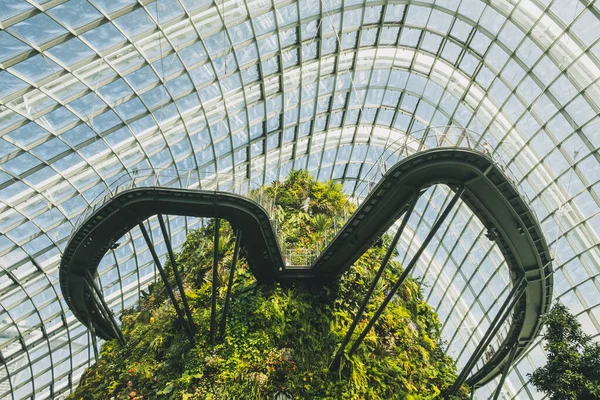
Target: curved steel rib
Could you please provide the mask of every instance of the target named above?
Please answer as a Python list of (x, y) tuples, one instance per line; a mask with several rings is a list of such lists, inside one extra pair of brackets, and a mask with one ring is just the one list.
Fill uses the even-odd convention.
[(321, 283), (331, 282), (348, 269), (405, 211), (413, 197), (433, 184), (445, 184), (451, 187), (465, 186), (461, 197), (492, 234), (507, 261), (513, 283), (525, 277), (526, 290), (515, 306), (509, 331), (503, 343), (487, 363), (468, 379), (468, 384), (484, 384), (500, 373), (508, 361), (514, 343), (518, 346), (516, 357), (523, 353), (541, 330), (540, 316), (548, 310), (551, 301), (553, 281), (549, 251), (539, 225), (527, 204), (521, 197), (512, 182), (490, 158), (476, 151), (455, 148), (447, 149), (442, 148), (421, 152), (404, 159), (389, 170), (330, 244), (321, 254), (310, 269), (286, 269), (267, 212), (258, 204), (242, 196), (223, 192), (152, 187), (130, 189), (116, 195), (86, 219), (71, 237), (64, 253), (60, 268), (61, 289), (68, 304), (76, 317), (85, 324), (89, 321), (94, 325), (96, 333), (103, 338), (114, 337), (112, 327), (99, 311), (85, 280), (89, 273), (95, 274), (100, 260), (115, 241), (143, 220), (157, 214), (165, 214), (224, 218), (243, 233), (242, 244), (252, 271), (259, 281), (265, 282), (309, 279)]

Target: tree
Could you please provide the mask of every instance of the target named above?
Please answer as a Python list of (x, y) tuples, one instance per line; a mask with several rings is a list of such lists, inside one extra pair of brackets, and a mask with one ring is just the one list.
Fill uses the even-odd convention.
[(570, 400), (583, 400), (600, 399), (600, 343), (592, 341), (590, 336), (584, 333), (579, 322), (568, 310), (563, 304), (556, 303), (548, 313), (544, 315), (542, 320), (546, 329), (543, 337), (545, 341), (544, 348), (548, 355), (547, 364), (537, 369), (532, 373), (528, 375), (532, 384), (539, 390), (548, 394), (551, 399)]

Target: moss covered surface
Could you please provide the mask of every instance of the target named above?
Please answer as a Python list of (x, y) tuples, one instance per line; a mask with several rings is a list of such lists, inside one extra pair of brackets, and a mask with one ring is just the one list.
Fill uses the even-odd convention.
[[(240, 399), (271, 399), (278, 395), (282, 399), (427, 399), (440, 397), (456, 378), (454, 362), (441, 349), (439, 318), (424, 301), (418, 282), (411, 278), (405, 283), (355, 355), (343, 357), (340, 372), (329, 372), (328, 365), (351, 322), (360, 302), (384, 256), (389, 239), (385, 237), (377, 243), (337, 282), (326, 287), (267, 285), (257, 285), (242, 255), (238, 264), (226, 333), (213, 344), (209, 336), (213, 243), (211, 222), (207, 227), (191, 232), (177, 257), (178, 267), (182, 270), (186, 295), (189, 300), (197, 330), (194, 344), (187, 338), (162, 283), (153, 284), (134, 309), (125, 311), (121, 317), (122, 329), (127, 345), (123, 348), (114, 340), (103, 343), (100, 360), (85, 372), (77, 389), (70, 399)], [(306, 172), (296, 171), (285, 182), (272, 184), (266, 191), (274, 200), (276, 224), (286, 247), (301, 247), (312, 251), (322, 247), (344, 215), (354, 210), (337, 184), (316, 182)], [(222, 223), (219, 245), (219, 320), (225, 293), (235, 238), (228, 224)], [(364, 319), (357, 328), (356, 337), (367, 322), (367, 318), (381, 302), (390, 283), (403, 271), (399, 263), (392, 261), (373, 297)], [(466, 398), (468, 388), (462, 387), (461, 397)]]

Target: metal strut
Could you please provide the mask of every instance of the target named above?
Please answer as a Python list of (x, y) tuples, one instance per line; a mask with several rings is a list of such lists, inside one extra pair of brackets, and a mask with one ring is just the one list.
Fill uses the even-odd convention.
[(389, 246), (385, 256), (367, 292), (360, 305), (359, 309), (352, 322), (348, 330), (329, 367), (330, 371), (339, 369), (341, 359), (342, 355), (363, 315), (367, 305), (377, 284), (387, 265), (406, 226), (418, 199), (418, 194), (409, 203), (401, 223), (392, 241)]
[(97, 363), (99, 355), (98, 353), (97, 342), (95, 331), (95, 328), (91, 321), (88, 314), (88, 325), (92, 343), (94, 355), (94, 358)]
[(218, 258), (219, 254), (218, 252), (219, 242), (220, 220), (219, 218), (214, 218), (214, 239), (212, 281), (211, 309), (210, 332), (210, 336), (211, 342), (214, 342), (216, 330), (216, 306), (217, 296), (218, 264)]
[(168, 233), (163, 219), (162, 214), (158, 214), (158, 218), (161, 230), (167, 249), (169, 257), (176, 281), (179, 290), (187, 320), (190, 330), (195, 334), (195, 327), (193, 319), (187, 299), (180, 274), (177, 265), (176, 261), (171, 244), (170, 237)]
[(464, 186), (461, 186), (455, 193), (453, 197), (436, 221), (428, 235), (419, 248), (403, 272), (398, 280), (391, 289), (386, 297), (358, 338), (353, 345), (349, 352), (349, 355), (353, 355), (357, 350), (366, 336), (372, 328), (398, 290), (410, 273), (421, 255), (429, 243), (433, 238), (456, 203), (465, 190)]
[[(108, 305), (104, 299), (103, 295), (100, 289), (97, 285), (93, 277), (89, 271), (87, 271), (87, 279), (85, 280), (89, 288), (92, 289), (92, 298), (96, 306), (99, 310), (103, 316), (105, 320), (109, 322), (117, 340), (123, 345), (126, 345), (124, 338), (120, 329)], [(95, 291), (96, 296), (93, 295)]]
[(165, 272), (162, 266), (153, 244), (145, 227), (141, 221), (138, 225), (150, 251), (155, 264), (158, 270), (163, 281), (168, 294), (172, 302), (179, 319), (184, 327), (189, 338), (193, 341), (194, 335), (190, 327), (186, 322), (184, 315), (176, 299), (171, 286), (168, 279), (168, 276)]
[(449, 395), (453, 395), (457, 392), (459, 387), (463, 384), (475, 364), (479, 359), (512, 310), (514, 306), (523, 294), (527, 287), (525, 276), (522, 276), (515, 284), (508, 295), (494, 319), (486, 331), (482, 339), (463, 368), (459, 376), (449, 391)]
[(232, 288), (236, 266), (238, 258), (241, 241), (242, 233), (242, 229), (236, 229), (236, 239), (230, 271), (229, 276), (228, 283), (221, 321), (220, 322), (219, 337), (223, 338), (225, 333), (226, 327), (226, 321), (228, 314), (229, 310), (229, 306)]
[(503, 370), (497, 389), (494, 395), (493, 400), (498, 400), (502, 387), (507, 376), (511, 366), (514, 360), (518, 346), (518, 342), (513, 345), (513, 347), (509, 355), (509, 358), (505, 367)]

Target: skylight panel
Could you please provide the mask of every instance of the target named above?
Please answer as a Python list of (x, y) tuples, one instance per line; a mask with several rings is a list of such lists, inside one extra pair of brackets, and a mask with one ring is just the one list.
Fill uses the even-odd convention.
[(36, 84), (46, 78), (50, 77), (51, 75), (58, 74), (64, 70), (58, 65), (41, 54), (36, 55), (36, 56), (29, 58), (10, 68), (10, 71), (15, 73), (26, 80), (34, 84)]
[(0, 71), (0, 99), (1, 99), (19, 90), (26, 88), (28, 84), (22, 80), (18, 78), (6, 71)]
[(2, 43), (2, 46), (0, 46), (0, 65), (4, 62), (14, 57), (24, 53), (31, 50), (31, 47), (27, 45), (23, 42), (17, 39), (5, 31), (0, 31), (0, 43)]
[(68, 33), (69, 32), (45, 14), (41, 13), (16, 24), (7, 29), (8, 31), (20, 37), (24, 42), (34, 46), (39, 47), (59, 37)]
[(126, 43), (126, 38), (120, 33), (114, 25), (110, 24), (103, 24), (81, 35), (97, 53), (101, 53), (120, 44)]
[(130, 97), (134, 93), (128, 84), (121, 78), (103, 87), (98, 90), (101, 96), (113, 107), (121, 103), (126, 98)]
[[(158, 0), (146, 6), (148, 11), (155, 21), (156, 21), (160, 24), (166, 23), (176, 18), (184, 16), (184, 11), (179, 4), (178, 0)], [(195, 1), (195, 3), (200, 3), (200, 7), (202, 2), (203, 1)]]
[(13, 17), (17, 16), (33, 9), (33, 6), (30, 4), (21, 0), (3, 0), (1, 10), (3, 11), (0, 15), (0, 21), (3, 22), (8, 20)]
[(61, 107), (47, 114), (40, 119), (40, 124), (45, 128), (53, 132), (59, 132), (68, 127), (75, 124), (81, 120), (78, 117), (64, 107)]
[(56, 58), (60, 63), (66, 67), (70, 67), (83, 60), (94, 57), (96, 53), (86, 45), (78, 38), (72, 38), (64, 42), (51, 48), (47, 52)]
[(59, 138), (54, 138), (38, 146), (31, 150), (32, 154), (47, 162), (51, 160), (54, 157), (68, 150), (68, 146), (65, 145)]
[(134, 72), (133, 72), (125, 77), (126, 80), (131, 86), (135, 91), (139, 92), (143, 90), (147, 87), (159, 81), (158, 77), (157, 77), (150, 66), (145, 66), (145, 67)]
[(86, 0), (70, 0), (66, 2), (50, 9), (48, 13), (54, 17), (70, 29), (74, 31), (81, 27), (103, 18), (102, 14)]
[(16, 176), (19, 176), (24, 173), (30, 170), (39, 165), (40, 165), (40, 161), (32, 155), (28, 153), (23, 153), (17, 157), (4, 163), (3, 166), (4, 170)]
[(138, 8), (118, 18), (114, 22), (117, 27), (121, 29), (128, 38), (133, 39), (142, 34), (147, 34), (156, 28), (156, 24), (152, 20), (143, 8)]
[(91, 3), (103, 13), (106, 15), (110, 15), (123, 9), (129, 6), (136, 4), (136, 0), (112, 0), (108, 1), (102, 0), (87, 0)]
[(109, 110), (98, 116), (93, 119), (93, 128), (97, 133), (102, 133), (118, 125), (122, 124), (122, 122), (118, 117), (114, 111)]

